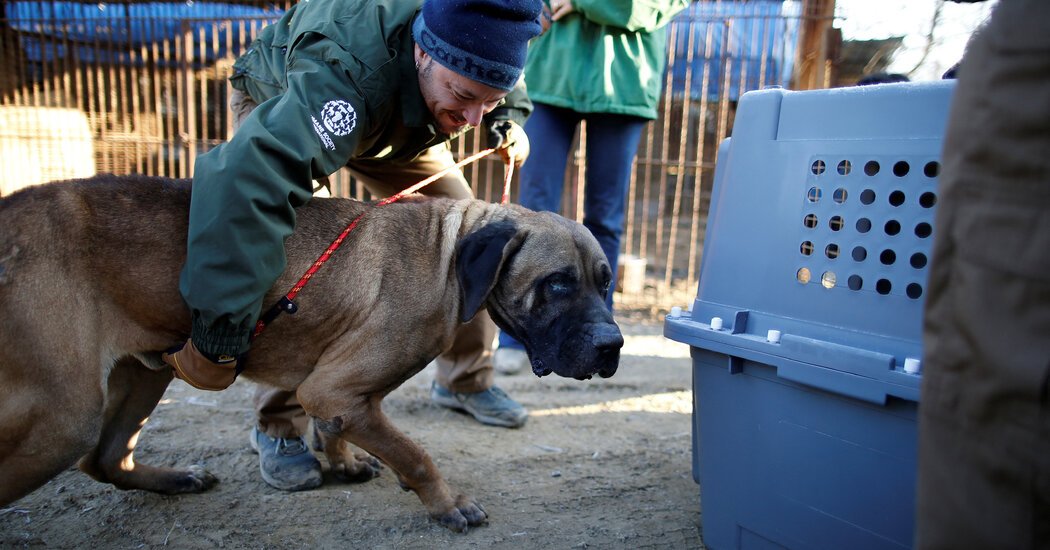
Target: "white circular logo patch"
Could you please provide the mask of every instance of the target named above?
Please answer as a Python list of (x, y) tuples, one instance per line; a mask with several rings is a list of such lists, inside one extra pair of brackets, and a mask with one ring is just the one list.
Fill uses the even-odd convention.
[(353, 107), (347, 102), (343, 100), (334, 100), (326, 103), (322, 109), (321, 115), (324, 126), (333, 134), (337, 136), (346, 136), (355, 128), (357, 115)]

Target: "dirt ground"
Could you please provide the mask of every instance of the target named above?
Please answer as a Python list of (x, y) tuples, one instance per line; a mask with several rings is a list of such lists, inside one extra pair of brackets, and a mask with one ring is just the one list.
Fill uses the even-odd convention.
[(250, 403), (252, 384), (242, 380), (222, 393), (202, 392), (174, 381), (143, 433), (136, 451), (137, 461), (160, 465), (201, 464), (222, 481), (203, 494), (165, 496), (139, 491), (124, 491), (97, 482), (73, 468), (21, 500), (0, 510), (0, 548), (371, 548), (511, 548), (520, 549), (617, 548), (699, 548), (699, 490), (691, 476), (691, 371), (687, 346), (661, 337), (662, 325), (648, 320), (619, 320), (627, 342), (615, 377), (581, 382), (550, 376), (540, 380), (528, 373), (498, 377), (497, 384), (531, 410), (527, 426), (517, 430), (483, 426), (464, 415), (430, 404), (427, 392), (434, 373), (429, 368), (384, 400), (385, 408), (392, 421), (427, 450), (453, 488), (474, 496), (490, 515), (487, 523), (464, 534), (452, 533), (429, 519), (415, 495), (401, 491), (391, 471), (363, 484), (344, 484), (327, 477), (321, 489), (286, 494), (263, 483), (247, 436), (253, 419)]

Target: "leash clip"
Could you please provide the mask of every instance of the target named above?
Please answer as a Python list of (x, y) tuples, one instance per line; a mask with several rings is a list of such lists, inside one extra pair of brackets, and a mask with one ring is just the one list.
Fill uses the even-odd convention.
[(251, 341), (260, 334), (268, 324), (272, 323), (281, 313), (295, 314), (298, 310), (298, 306), (290, 299), (285, 295), (262, 315), (257, 322), (254, 330), (250, 338)]
[(298, 310), (298, 306), (291, 300), (287, 296), (283, 296), (277, 303), (276, 307), (280, 309), (283, 312), (289, 314), (295, 314)]

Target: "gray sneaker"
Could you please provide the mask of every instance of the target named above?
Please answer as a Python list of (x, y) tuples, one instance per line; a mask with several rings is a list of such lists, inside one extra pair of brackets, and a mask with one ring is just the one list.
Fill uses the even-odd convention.
[(450, 391), (434, 382), (431, 391), (431, 398), (433, 402), (448, 408), (465, 411), (472, 415), (475, 419), (484, 424), (504, 427), (517, 428), (523, 426), (528, 418), (528, 414), (524, 407), (512, 399), (500, 389), (494, 386), (486, 390), (475, 393), (458, 393)]
[(260, 468), (263, 479), (270, 485), (283, 491), (298, 491), (316, 488), (322, 484), (322, 474), (320, 462), (313, 456), (303, 437), (289, 438), (272, 438), (253, 427), (250, 440), (252, 448), (260, 455)]
[(507, 375), (514, 375), (526, 369), (530, 364), (528, 356), (526, 351), (522, 349), (509, 347), (500, 347), (495, 350), (493, 358), (493, 366), (497, 372)]

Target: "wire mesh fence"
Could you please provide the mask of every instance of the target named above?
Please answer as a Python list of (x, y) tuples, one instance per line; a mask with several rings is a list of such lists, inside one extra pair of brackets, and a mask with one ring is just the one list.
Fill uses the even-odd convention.
[[(38, 0), (3, 2), (0, 25), (0, 195), (27, 185), (102, 172), (192, 177), (195, 157), (231, 136), (227, 81), (234, 61), (263, 27), (277, 20), (292, 2), (237, 1), (103, 2)], [(743, 92), (774, 85), (787, 86), (797, 61), (800, 28), (807, 17), (796, 0), (692, 2), (668, 27), (668, 61), (658, 119), (648, 124), (638, 151), (628, 197), (617, 308), (657, 312), (690, 302), (695, 290), (718, 145), (730, 134), (736, 102)], [(588, 158), (579, 138), (588, 130), (581, 125), (567, 170), (562, 215), (580, 221), (583, 217), (582, 187), (588, 163), (602, 162), (602, 158)], [(468, 167), (464, 172), (479, 199), (498, 202), (502, 192), (503, 166), (494, 157)], [(368, 199), (368, 193), (344, 171), (332, 179), (334, 195)], [(461, 158), (481, 149), (480, 135), (471, 131), (453, 142), (455, 154)]]

